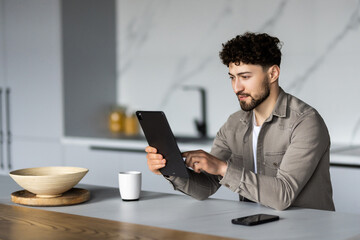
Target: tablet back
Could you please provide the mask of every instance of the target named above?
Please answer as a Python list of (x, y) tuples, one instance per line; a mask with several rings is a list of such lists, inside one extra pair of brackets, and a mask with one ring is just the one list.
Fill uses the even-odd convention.
[(189, 177), (184, 161), (182, 157), (176, 141), (165, 115), (162, 111), (137, 111), (136, 114), (142, 129), (149, 145), (157, 149), (158, 153), (162, 154), (167, 161), (166, 166), (159, 171), (164, 175), (176, 176), (188, 178)]

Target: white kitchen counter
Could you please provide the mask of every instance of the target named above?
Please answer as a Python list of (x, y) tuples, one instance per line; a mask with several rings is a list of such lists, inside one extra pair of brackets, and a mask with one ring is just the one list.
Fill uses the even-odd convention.
[[(91, 199), (87, 202), (79, 205), (56, 207), (38, 207), (45, 210), (67, 213), (85, 216), (152, 226), (206, 234), (243, 239), (274, 239), (278, 240), (285, 239), (317, 239), (335, 240), (348, 239), (360, 239), (360, 215), (308, 209), (293, 208), (283, 211), (273, 210), (255, 203), (210, 199), (199, 201), (187, 196), (152, 192), (142, 192), (140, 200), (133, 202), (123, 202), (120, 197), (118, 189), (81, 184), (77, 187), (87, 188), (91, 193)], [(231, 224), (231, 219), (258, 213), (274, 214), (280, 216), (280, 221), (250, 227)], [(10, 193), (21, 189), (9, 176), (0, 176), (0, 203), (16, 205), (10, 201)]]

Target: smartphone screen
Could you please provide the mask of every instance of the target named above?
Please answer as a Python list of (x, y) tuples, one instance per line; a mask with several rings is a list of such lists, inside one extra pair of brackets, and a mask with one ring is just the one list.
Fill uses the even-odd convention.
[(264, 214), (257, 214), (255, 215), (247, 216), (239, 218), (232, 219), (232, 223), (235, 224), (245, 225), (249, 226), (256, 225), (268, 222), (279, 220), (279, 216)]

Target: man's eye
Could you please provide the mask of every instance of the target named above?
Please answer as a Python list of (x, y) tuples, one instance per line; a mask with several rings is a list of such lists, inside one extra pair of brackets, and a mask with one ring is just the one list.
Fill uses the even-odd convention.
[(245, 79), (249, 79), (251, 77), (249, 76), (244, 76), (243, 74), (242, 78)]

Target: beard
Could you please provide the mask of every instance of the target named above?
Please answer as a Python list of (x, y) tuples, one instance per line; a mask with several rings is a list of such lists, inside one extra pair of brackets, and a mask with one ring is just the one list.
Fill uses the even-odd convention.
[(270, 85), (268, 79), (268, 78), (266, 75), (262, 84), (262, 90), (259, 96), (257, 97), (252, 96), (252, 95), (241, 92), (237, 92), (236, 94), (237, 96), (241, 95), (243, 96), (247, 96), (251, 98), (251, 102), (249, 103), (244, 102), (246, 101), (240, 101), (240, 98), (239, 100), (240, 106), (242, 110), (246, 111), (250, 111), (257, 107), (258, 106), (267, 99), (270, 94)]

